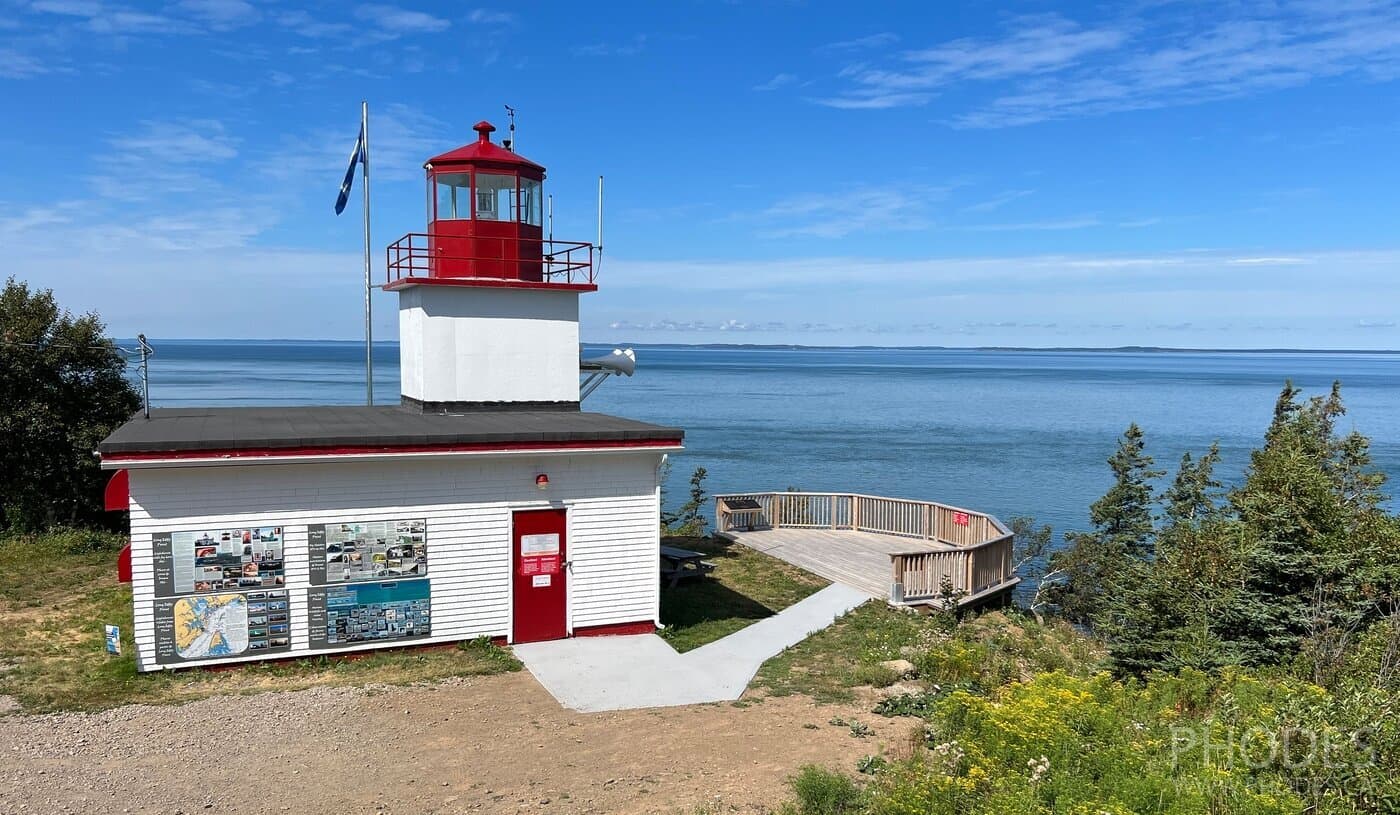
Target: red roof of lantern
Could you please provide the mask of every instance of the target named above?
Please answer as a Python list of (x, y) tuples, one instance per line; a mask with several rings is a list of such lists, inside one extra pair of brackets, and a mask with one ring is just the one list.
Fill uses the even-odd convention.
[(455, 149), (429, 159), (426, 165), (483, 164), (507, 165), (533, 170), (543, 175), (545, 168), (501, 146), (491, 142), (489, 135), (497, 129), (488, 122), (483, 120), (472, 127), (479, 135), (478, 141)]

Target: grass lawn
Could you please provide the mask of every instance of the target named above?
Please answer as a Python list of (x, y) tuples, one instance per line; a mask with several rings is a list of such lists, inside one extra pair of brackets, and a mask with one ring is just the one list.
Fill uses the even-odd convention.
[(778, 612), (828, 585), (827, 581), (784, 562), (724, 539), (707, 537), (672, 537), (662, 541), (667, 545), (703, 552), (716, 568), (707, 576), (683, 580), (674, 590), (663, 584), (661, 592), (661, 619), (666, 628), (660, 635), (678, 651), (684, 652), (714, 641)]
[[(447, 648), (381, 652), (355, 659), (314, 657), (218, 669), (138, 674), (135, 667), (130, 587), (115, 581), (115, 558), (123, 540), (116, 536), (85, 532), (0, 538), (0, 693), (15, 698), (26, 712), (100, 709), (131, 703), (170, 703), (214, 695), (297, 689), (311, 686), (370, 683), (397, 684), (518, 670), (521, 666), (508, 651), (480, 641)], [(122, 655), (109, 657), (104, 650), (103, 623), (122, 626)]]

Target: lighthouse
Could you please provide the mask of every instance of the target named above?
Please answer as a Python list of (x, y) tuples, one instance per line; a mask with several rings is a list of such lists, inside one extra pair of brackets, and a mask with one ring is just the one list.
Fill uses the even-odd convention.
[(579, 297), (598, 288), (594, 279), (594, 247), (588, 243), (554, 240), (543, 233), (543, 188), (545, 168), (491, 141), (494, 126), (484, 121), (474, 126), (478, 140), (430, 159), (426, 162), (426, 232), (406, 235), (387, 248), (387, 290), (399, 293), (402, 403), (429, 412), (507, 409), (577, 410), (579, 406)]
[(138, 668), (147, 671), (487, 638), (510, 643), (655, 631), (660, 622), (660, 473), (666, 456), (682, 449), (681, 429), (580, 410), (579, 296), (597, 290), (595, 246), (551, 239), (542, 224), (545, 168), (491, 141), (492, 125), (480, 122), (475, 141), (426, 160), (426, 232), (407, 234), (387, 247), (385, 290), (398, 293), (402, 385), (400, 404), (160, 408), (135, 416), (98, 445), (103, 468), (114, 472), (106, 494), (108, 509), (129, 511), (130, 536), (121, 574), (130, 579)]

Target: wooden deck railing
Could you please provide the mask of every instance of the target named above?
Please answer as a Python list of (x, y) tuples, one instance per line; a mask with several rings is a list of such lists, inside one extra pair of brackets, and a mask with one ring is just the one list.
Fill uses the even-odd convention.
[[(744, 529), (804, 528), (860, 531), (946, 544), (950, 549), (891, 553), (891, 601), (916, 602), (940, 598), (947, 589), (961, 596), (973, 596), (1014, 580), (1012, 557), (1014, 537), (1010, 529), (992, 515), (938, 503), (853, 494), (774, 492), (716, 496), (717, 530), (723, 532)], [(747, 509), (734, 509), (734, 505), (757, 504)]]

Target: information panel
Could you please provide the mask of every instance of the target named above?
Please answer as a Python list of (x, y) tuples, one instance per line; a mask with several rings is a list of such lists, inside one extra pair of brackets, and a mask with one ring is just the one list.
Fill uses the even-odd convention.
[(336, 648), (364, 643), (384, 643), (425, 638), (431, 635), (431, 580), (424, 579), (373, 583), (352, 583), (343, 585), (309, 588), (308, 594), (309, 645), (314, 649)]
[(314, 525), (307, 527), (310, 562), (310, 581), (314, 586), (352, 582), (379, 582), (396, 579), (423, 577), (427, 572), (426, 519), (409, 520), (369, 521)]
[(155, 658), (159, 664), (172, 664), (188, 661), (216, 659), (263, 653), (273, 653), (290, 650), (290, 618), (287, 593), (283, 588), (273, 590), (207, 594), (156, 600), (154, 610), (156, 641)]
[(284, 585), (283, 529), (269, 526), (165, 533), (157, 533), (152, 537), (155, 587), (156, 597), (166, 597), (196, 593), (274, 588)]

